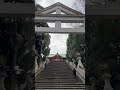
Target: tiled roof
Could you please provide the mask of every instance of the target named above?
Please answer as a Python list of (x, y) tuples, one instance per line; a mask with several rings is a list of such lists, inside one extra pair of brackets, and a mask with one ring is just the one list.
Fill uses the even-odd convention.
[[(52, 57), (56, 55), (57, 54), (50, 54), (46, 57)], [(66, 54), (58, 54), (61, 56), (65, 58), (66, 58)]]

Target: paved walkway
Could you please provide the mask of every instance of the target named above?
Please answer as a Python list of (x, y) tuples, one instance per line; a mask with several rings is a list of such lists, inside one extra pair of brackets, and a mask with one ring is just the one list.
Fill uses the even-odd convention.
[(36, 89), (34, 90), (85, 90), (85, 87), (83, 83), (82, 85), (82, 81), (77, 77), (77, 79), (74, 79), (74, 78), (71, 68), (65, 63), (67, 62), (50, 62), (45, 69), (40, 72), (41, 73), (37, 75), (36, 78), (35, 83), (36, 81), (35, 86)]

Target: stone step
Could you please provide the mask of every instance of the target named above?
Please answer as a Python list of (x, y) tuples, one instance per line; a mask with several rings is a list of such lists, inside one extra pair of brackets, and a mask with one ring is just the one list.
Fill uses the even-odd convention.
[(60, 69), (55, 68), (57, 69), (50, 69), (52, 68), (46, 69), (48, 68), (45, 69), (43, 70), (46, 71), (50, 71), (48, 70), (53, 71), (60, 71), (58, 70), (62, 71), (66, 71), (64, 70), (71, 71), (71, 69), (66, 69), (68, 68), (64, 69), (66, 68)]
[(54, 68), (50, 67), (47, 67), (43, 70), (71, 70), (71, 69), (67, 67), (68, 68), (64, 68), (58, 67)]
[[(63, 68), (64, 69), (59, 69), (55, 68), (57, 69), (50, 69), (52, 68), (46, 69), (48, 68), (44, 69), (44, 71), (59, 71), (63, 72), (61, 71), (68, 72), (66, 71), (72, 72), (72, 70), (71, 69), (67, 69)], [(42, 70), (42, 72), (43, 72), (43, 71)]]
[(74, 74), (72, 73), (58, 73), (55, 72), (51, 73), (42, 73), (38, 75), (49, 75), (47, 74), (52, 75), (69, 75), (70, 76)]
[(67, 73), (65, 74), (69, 73), (72, 73), (72, 71), (57, 71), (47, 70), (49, 71), (45, 70), (47, 71), (41, 72), (41, 74), (46, 73), (64, 73), (62, 74)]
[(50, 81), (58, 81), (56, 82), (65, 81), (63, 82), (67, 81), (65, 82), (74, 81), (78, 81), (75, 79), (58, 79), (48, 78), (50, 79), (46, 79), (42, 80), (44, 79), (39, 79), (39, 81), (47, 81), (45, 82)]
[(35, 78), (36, 79), (43, 79), (47, 78), (47, 79), (51, 78), (56, 79), (56, 78), (67, 79), (75, 79), (73, 78), (75, 77), (71, 76), (66, 77), (68, 76), (62, 77), (64, 75), (51, 75), (49, 76), (43, 76)]
[(67, 68), (70, 67), (65, 65), (67, 64), (60, 64), (62, 65), (58, 64), (56, 65), (55, 65), (50, 64), (46, 65), (46, 67), (50, 67), (54, 66), (63, 68)]
[(39, 79), (40, 82), (51, 82), (49, 81), (54, 82), (72, 82), (70, 81), (74, 82), (77, 82), (79, 80), (70, 79), (72, 80), (66, 79), (62, 80), (64, 79), (54, 79), (48, 78), (50, 79)]
[(60, 77), (54, 76), (56, 77), (51, 78), (53, 77), (42, 77), (38, 79), (42, 79), (40, 80), (48, 79), (70, 79), (75, 77)]
[(49, 83), (47, 82), (43, 83), (39, 82), (35, 82), (35, 84), (46, 85), (86, 85), (84, 84), (79, 82), (75, 83), (59, 83), (61, 82), (53, 83)]
[(67, 73), (43, 73), (38, 75), (43, 76), (73, 76), (73, 74), (69, 73), (65, 74)]
[(41, 71), (41, 73), (46, 72), (46, 73), (49, 72), (61, 72), (59, 73), (64, 72), (66, 73), (69, 72), (71, 73), (72, 71), (71, 70), (67, 70), (63, 69), (64, 70), (60, 70), (56, 69), (58, 70), (47, 70)]
[[(61, 68), (61, 67), (52, 68), (52, 67), (46, 67), (44, 70), (64, 70), (65, 69), (65, 70), (70, 70), (70, 68), (67, 67), (67, 68)], [(58, 69), (57, 69), (58, 68)]]
[(73, 84), (72, 85), (66, 84), (57, 84), (59, 85), (54, 84), (50, 85), (52, 84), (49, 85), (43, 84), (35, 84), (35, 87), (85, 87), (85, 85), (81, 85)]
[(58, 73), (52, 73), (48, 74), (50, 73), (47, 73), (43, 74), (39, 74), (38, 77), (47, 76), (51, 77), (56, 76), (66, 76), (70, 77), (74, 75), (70, 73), (67, 74), (61, 73), (60, 74)]
[[(58, 81), (52, 81), (50, 80), (40, 81), (38, 79), (37, 83), (38, 81), (41, 83), (47, 83), (45, 82), (50, 83), (58, 83)], [(70, 83), (71, 81), (59, 81), (59, 83)], [(78, 82), (76, 81), (72, 81), (74, 83)]]
[[(61, 67), (59, 63), (59, 67), (58, 65), (53, 65), (49, 64), (49, 65), (46, 66), (49, 67), (53, 67), (53, 66), (64, 68), (68, 68), (70, 66), (66, 66), (66, 64), (63, 65), (62, 63)], [(63, 66), (64, 66), (65, 67), (63, 67)]]
[(73, 73), (71, 72), (54, 72), (50, 71), (52, 72), (48, 71), (49, 72), (45, 71), (47, 72), (42, 72), (38, 75), (47, 74), (47, 75), (50, 74), (55, 74), (66, 75), (66, 74), (69, 75), (73, 75)]
[(69, 73), (65, 72), (67, 73), (61, 72), (43, 72), (45, 73), (42, 72), (38, 75), (47, 74), (60, 74), (64, 75), (68, 74), (69, 75), (73, 75), (73, 73), (71, 72), (67, 72)]
[[(55, 66), (56, 68), (68, 68), (70, 66), (63, 65), (59, 66), (61, 65), (57, 66), (59, 65), (56, 66), (57, 65), (47, 65), (46, 68)], [(54, 69), (54, 68), (53, 67), (53, 69)]]
[(85, 89), (85, 87), (35, 87), (35, 89)]
[(49, 87), (53, 88), (54, 87), (58, 87), (60, 88), (63, 87), (61, 88), (66, 87), (73, 88), (71, 87), (75, 88), (73, 87), (81, 88), (85, 88), (85, 86), (81, 86), (73, 85), (35, 85), (35, 87), (41, 87), (39, 88), (44, 87)]
[(72, 81), (70, 80), (74, 81), (72, 80), (76, 81), (79, 80), (77, 81), (81, 80), (77, 77), (75, 80), (74, 77), (60, 77), (54, 76), (56, 77), (52, 76), (54, 77), (48, 77), (50, 76), (46, 77), (35, 78), (36, 81), (41, 80), (39, 81), (44, 80), (45, 80), (49, 81), (47, 80), (56, 81), (54, 80), (59, 81)]
[(81, 80), (77, 77), (77, 79), (74, 79), (73, 73), (70, 67), (64, 62), (50, 62), (45, 69), (41, 71), (35, 79), (35, 90), (85, 90), (85, 84), (82, 84)]
[(57, 88), (59, 89), (34, 89), (37, 90), (86, 90), (84, 89), (63, 89), (59, 88), (61, 89)]
[[(65, 67), (69, 67), (69, 66), (66, 66), (66, 63), (65, 64), (57, 64), (57, 65), (54, 64), (49, 64), (47, 65), (49, 68), (50, 66), (62, 67), (65, 66)], [(48, 65), (49, 65), (49, 66)], [(59, 66), (58, 66), (59, 65)]]
[[(71, 81), (59, 81), (59, 83), (66, 83), (71, 83)], [(57, 81), (47, 81), (47, 83), (58, 83)], [(40, 83), (46, 83), (46, 81), (39, 81)], [(73, 81), (73, 83), (78, 83), (75, 81)], [(38, 82), (38, 81), (37, 81), (37, 82)]]
[(84, 85), (82, 84), (70, 84), (58, 83), (60, 84), (56, 83), (58, 84), (54, 83), (50, 84), (51, 83), (47, 84), (49, 83), (35, 83), (35, 86), (40, 87), (85, 87), (85, 83)]

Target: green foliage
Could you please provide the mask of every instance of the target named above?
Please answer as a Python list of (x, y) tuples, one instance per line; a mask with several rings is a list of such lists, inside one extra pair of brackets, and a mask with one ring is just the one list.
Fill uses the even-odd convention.
[[(84, 53), (85, 55), (84, 49), (85, 51), (85, 46), (84, 48), (85, 42), (85, 38), (84, 34), (69, 34), (69, 36), (67, 40), (67, 57), (70, 61), (77, 62), (78, 64), (76, 53), (80, 53), (83, 61), (81, 62), (85, 62), (84, 57), (85, 57)], [(73, 58), (74, 60), (75, 61), (72, 60)]]
[(17, 82), (20, 86), (20, 84), (24, 84), (26, 80), (26, 73), (22, 72), (22, 73), (17, 75)]
[[(34, 37), (33, 39), (34, 35), (34, 22), (32, 18), (22, 18), (19, 28), (21, 30), (19, 32), (22, 37), (23, 38), (21, 43), (19, 44), (17, 56), (17, 62), (16, 63), (21, 66), (19, 67), (26, 71), (31, 70), (32, 67), (33, 69), (34, 65), (34, 56), (31, 55), (35, 53), (33, 52), (32, 51), (34, 43)], [(28, 52), (30, 53), (25, 54), (26, 50), (31, 52)]]
[(86, 81), (87, 79), (86, 83), (89, 82), (91, 77), (95, 77), (97, 81), (97, 84), (102, 85), (103, 83), (102, 84), (100, 83), (104, 81), (101, 79), (103, 76), (104, 72), (107, 72), (106, 68), (104, 66), (106, 63), (108, 66), (108, 68), (107, 68), (110, 72), (111, 73), (115, 72), (113, 73), (119, 72), (115, 70), (119, 68), (117, 67), (119, 64), (117, 57), (120, 56), (120, 49), (119, 44), (120, 46), (120, 39), (119, 30), (120, 26), (118, 25), (120, 24), (119, 21), (118, 23), (119, 19), (116, 20), (111, 17), (107, 18), (105, 16), (100, 19), (95, 18), (93, 17), (89, 17), (89, 19), (86, 19), (86, 37), (86, 69), (87, 74)]
[(31, 51), (26, 54), (21, 58), (21, 62), (19, 64), (20, 68), (24, 69), (27, 73), (28, 70), (32, 70), (34, 67), (35, 59), (35, 55), (33, 51)]
[(44, 42), (42, 50), (42, 52), (44, 56), (43, 55), (43, 60), (41, 61), (45, 61), (46, 60), (46, 56), (48, 56), (50, 52), (49, 43), (50, 45), (50, 35), (46, 33), (45, 35), (44, 33)]
[[(40, 60), (45, 61), (46, 60), (46, 56), (48, 56), (50, 52), (50, 47), (49, 49), (50, 41), (50, 35), (47, 33), (41, 34), (43, 33), (39, 34), (41, 33), (36, 33), (36, 35), (35, 40), (36, 38), (35, 44), (36, 42), (35, 46), (36, 50), (41, 58)], [(37, 23), (38, 26), (44, 27), (48, 27), (48, 24), (46, 23)], [(38, 38), (38, 36), (39, 36), (39, 37)], [(43, 56), (42, 57), (42, 55), (43, 55)], [(39, 64), (39, 63), (38, 62), (38, 64)]]
[(46, 61), (46, 56), (43, 56), (42, 61), (42, 62)]
[(50, 48), (48, 47), (44, 49), (43, 55), (48, 56), (50, 52)]
[[(26, 73), (32, 69), (34, 68), (35, 60), (34, 56), (34, 52), (32, 51), (34, 43), (34, 20), (30, 17), (31, 18), (23, 17), (19, 17), (15, 18), (11, 17), (1, 17), (0, 20), (0, 44), (1, 42), (0, 47), (0, 52), (2, 56), (0, 57), (1, 59), (0, 58), (0, 63), (4, 65), (9, 67), (9, 69), (13, 69), (15, 66), (16, 65), (17, 65), (23, 70), (24, 74), (20, 74), (18, 77), (16, 74), (17, 78), (14, 77), (14, 79), (18, 79), (16, 81), (20, 84), (24, 82), (25, 82), (26, 78), (26, 74), (24, 73)], [(13, 74), (13, 73), (6, 73), (11, 77)], [(7, 78), (10, 79), (9, 81), (11, 81), (11, 79), (12, 78)], [(11, 84), (11, 82), (7, 82), (10, 84)], [(5, 59), (2, 58), (6, 57), (5, 58)], [(9, 89), (11, 90), (11, 88)], [(27, 51), (29, 52), (26, 52)], [(15, 75), (15, 72), (14, 74)]]

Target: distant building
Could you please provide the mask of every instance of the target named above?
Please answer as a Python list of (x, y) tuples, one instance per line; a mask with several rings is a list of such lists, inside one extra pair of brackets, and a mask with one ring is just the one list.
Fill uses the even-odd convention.
[(66, 55), (64, 54), (58, 54), (58, 52), (55, 56), (55, 54), (50, 54), (48, 57), (49, 60), (52, 61), (64, 61), (66, 59)]

